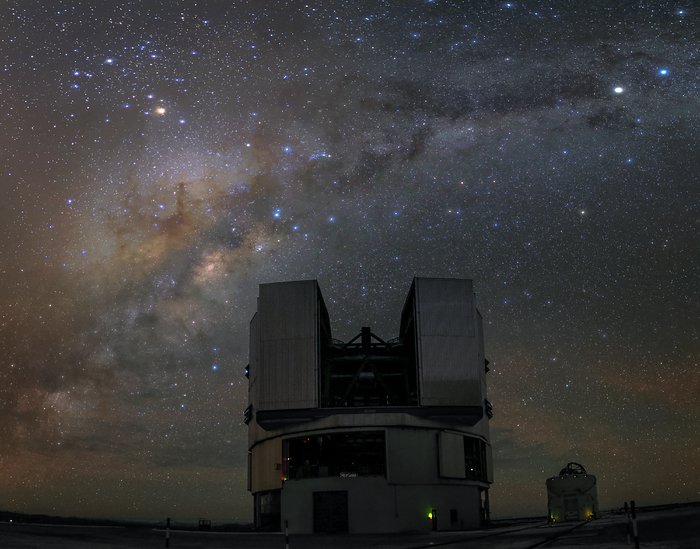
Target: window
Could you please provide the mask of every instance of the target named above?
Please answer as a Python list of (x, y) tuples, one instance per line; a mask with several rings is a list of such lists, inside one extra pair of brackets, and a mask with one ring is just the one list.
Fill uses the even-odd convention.
[(484, 441), (480, 439), (471, 437), (465, 436), (464, 441), (465, 469), (467, 479), (487, 482), (486, 459), (486, 450)]
[(351, 432), (329, 433), (292, 438), (285, 441), (284, 445), (285, 479), (294, 479), (331, 477), (386, 476), (385, 431), (363, 431), (361, 432)]

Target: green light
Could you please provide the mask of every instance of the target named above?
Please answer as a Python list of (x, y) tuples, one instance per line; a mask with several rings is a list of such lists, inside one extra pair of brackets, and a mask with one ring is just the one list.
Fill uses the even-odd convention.
[(427, 515), (428, 519), (432, 520), (433, 518), (433, 514), (431, 510)]

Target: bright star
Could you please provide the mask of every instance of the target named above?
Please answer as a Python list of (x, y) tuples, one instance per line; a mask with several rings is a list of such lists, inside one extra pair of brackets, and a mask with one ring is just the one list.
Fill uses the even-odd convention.
[(155, 109), (155, 113), (159, 115), (163, 115), (166, 113), (166, 109), (164, 107), (160, 106)]
[(669, 70), (665, 68), (661, 68), (663, 69), (659, 69), (658, 74), (662, 76), (666, 76), (669, 74)]
[(613, 89), (613, 90), (616, 94), (620, 94), (624, 92), (624, 88), (620, 86), (618, 86)]

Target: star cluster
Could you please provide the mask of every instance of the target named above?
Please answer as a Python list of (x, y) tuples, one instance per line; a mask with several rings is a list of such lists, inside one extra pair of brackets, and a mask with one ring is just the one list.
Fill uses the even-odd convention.
[(246, 378), (248, 326), (260, 282), (318, 278), (328, 305), (335, 337), (343, 339), (370, 323), (379, 335), (395, 337), (401, 305), (413, 275), (473, 278), (485, 320), (496, 478), (490, 497), (496, 517), (546, 509), (544, 481), (571, 460), (581, 462), (598, 477), (601, 506), (613, 507), (630, 498), (646, 503), (699, 499), (698, 400), (698, 191), (699, 106), (697, 9), (687, 2), (609, 3), (410, 1), (208, 2), (203, 1), (33, 2), (9, 1), (0, 16), (0, 229), (0, 468), (0, 509), (112, 517), (250, 519), (250, 501), (246, 492)]

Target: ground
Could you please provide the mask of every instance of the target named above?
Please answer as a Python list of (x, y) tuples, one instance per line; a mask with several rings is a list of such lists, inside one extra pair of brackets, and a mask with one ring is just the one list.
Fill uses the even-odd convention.
[[(609, 513), (596, 520), (586, 523), (570, 523), (547, 525), (537, 521), (524, 522), (480, 531), (402, 534), (398, 535), (290, 536), (289, 549), (331, 548), (336, 549), (420, 549), (432, 547), (447, 549), (528, 549), (536, 546), (557, 549), (613, 549), (635, 547), (627, 544), (625, 517), (620, 514)], [(116, 527), (40, 525), (3, 522), (0, 526), (0, 547), (7, 549), (91, 549), (165, 548), (165, 533), (162, 529), (146, 527)], [(640, 547), (646, 549), (700, 549), (700, 506), (690, 505), (658, 510), (640, 510), (638, 517)], [(172, 531), (170, 537), (170, 549), (216, 549), (220, 548), (253, 549), (281, 549), (285, 547), (285, 537), (278, 533), (237, 533), (185, 531)]]

